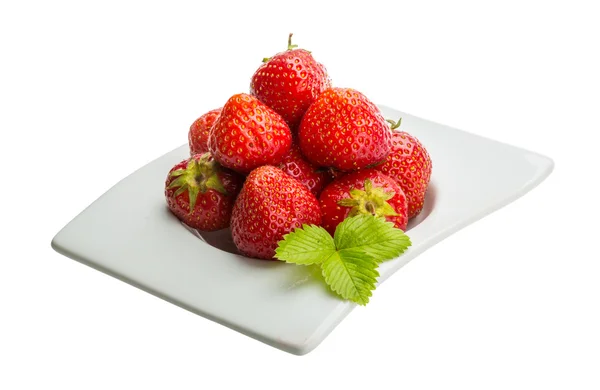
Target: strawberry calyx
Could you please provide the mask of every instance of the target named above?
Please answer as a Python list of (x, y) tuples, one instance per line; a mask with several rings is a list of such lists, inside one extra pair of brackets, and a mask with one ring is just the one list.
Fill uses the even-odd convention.
[[(290, 33), (288, 37), (288, 41), (287, 50), (292, 50), (298, 47), (298, 45), (292, 44), (292, 39), (293, 33)], [(263, 63), (265, 63), (269, 61), (272, 57), (264, 57), (262, 60)]]
[(352, 208), (348, 216), (349, 217), (368, 214), (378, 217), (395, 216), (399, 215), (387, 201), (391, 199), (395, 194), (395, 192), (385, 192), (381, 187), (373, 187), (371, 180), (366, 179), (364, 185), (364, 190), (360, 190), (355, 188), (350, 190), (350, 198), (341, 199), (337, 203), (338, 205)]
[(169, 190), (177, 188), (173, 196), (178, 196), (187, 191), (188, 193), (190, 209), (189, 212), (191, 214), (195, 207), (197, 199), (199, 193), (205, 193), (210, 189), (214, 190), (227, 196), (227, 192), (222, 183), (218, 175), (220, 168), (217, 162), (212, 159), (210, 153), (205, 153), (200, 156), (194, 156), (190, 158), (185, 169), (177, 169), (170, 174), (170, 177), (175, 178), (168, 186)]
[(398, 122), (390, 119), (386, 119), (386, 123), (387, 122), (391, 125), (390, 128), (392, 130), (394, 130), (400, 127), (402, 119), (403, 118), (399, 118)]

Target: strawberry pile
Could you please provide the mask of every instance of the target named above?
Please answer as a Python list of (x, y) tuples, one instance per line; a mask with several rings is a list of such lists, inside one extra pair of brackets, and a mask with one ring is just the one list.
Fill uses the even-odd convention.
[(208, 231), (230, 228), (234, 243), (242, 254), (259, 259), (274, 259), (279, 244), (285, 236), (304, 226), (321, 226), (332, 236), (337, 235), (336, 228), (346, 219), (361, 215), (373, 215), (402, 231), (406, 230), (408, 220), (418, 215), (423, 208), (432, 168), (430, 156), (422, 144), (413, 136), (397, 129), (400, 124), (384, 118), (378, 107), (360, 92), (350, 88), (334, 87), (324, 66), (316, 61), (310, 52), (292, 45), (290, 33), (287, 50), (265, 60), (252, 76), (249, 92), (235, 94), (221, 107), (206, 113), (193, 122), (188, 133), (190, 157), (174, 166), (168, 174), (165, 191), (168, 207), (182, 222), (193, 228)]

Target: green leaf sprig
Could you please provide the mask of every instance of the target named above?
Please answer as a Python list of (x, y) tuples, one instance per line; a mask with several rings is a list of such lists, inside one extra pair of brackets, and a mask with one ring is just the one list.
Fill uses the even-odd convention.
[(285, 262), (303, 265), (320, 264), (323, 276), (330, 288), (344, 299), (348, 299), (361, 305), (367, 305), (380, 273), (376, 270), (381, 262), (398, 257), (412, 244), (409, 238), (402, 230), (393, 227), (393, 223), (387, 221), (383, 218), (370, 215), (358, 215), (346, 219), (338, 225), (333, 238), (324, 228), (313, 225), (305, 225), (284, 236), (279, 242), (275, 257)]

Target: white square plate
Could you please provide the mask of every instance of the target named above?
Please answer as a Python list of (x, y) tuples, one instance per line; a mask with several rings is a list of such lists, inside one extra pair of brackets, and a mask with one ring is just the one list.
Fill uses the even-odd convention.
[[(184, 145), (148, 164), (117, 184), (75, 218), (54, 237), (52, 245), (56, 251), (209, 319), (288, 352), (300, 355), (312, 351), (356, 305), (330, 294), (315, 269), (272, 261), (255, 260), (225, 251), (232, 249), (232, 243), (223, 232), (204, 235), (203, 240), (188, 231), (167, 209), (163, 193), (164, 182), (169, 168), (188, 156), (188, 146)], [(507, 204), (529, 191), (549, 175), (554, 163), (547, 157), (414, 117), (386, 107), (381, 108), (386, 118), (402, 118), (401, 129), (414, 135), (427, 147), (433, 162), (433, 172), (424, 211), (409, 224), (408, 232), (413, 244), (405, 254), (380, 266), (380, 283), (416, 256), (452, 233)], [(138, 194), (136, 203), (130, 203), (132, 193)]]

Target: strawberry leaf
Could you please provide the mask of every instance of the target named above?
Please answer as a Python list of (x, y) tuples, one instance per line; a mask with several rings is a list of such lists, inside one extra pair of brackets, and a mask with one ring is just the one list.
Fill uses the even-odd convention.
[(322, 273), (325, 280), (332, 290), (343, 298), (351, 300), (361, 305), (366, 305), (375, 287), (376, 279), (379, 275), (377, 270), (378, 262), (372, 257), (357, 249), (343, 249), (335, 252), (322, 263)]
[(335, 245), (338, 250), (349, 249), (354, 249), (359, 250), (372, 257), (378, 262), (380, 262), (398, 257), (411, 245), (410, 239), (402, 230), (394, 228), (392, 222), (387, 222), (384, 218), (376, 217), (369, 215), (359, 215), (345, 220), (337, 226), (334, 237)]
[(324, 228), (313, 225), (305, 225), (286, 235), (279, 241), (275, 257), (286, 262), (305, 265), (316, 264), (321, 264), (323, 277), (332, 290), (345, 299), (364, 305), (368, 303), (376, 284), (379, 274), (377, 270), (379, 263), (396, 257), (403, 253), (411, 244), (410, 240), (402, 230), (394, 228), (392, 223), (382, 218), (371, 215), (359, 215), (346, 219), (338, 225), (333, 239)]
[(330, 234), (323, 228), (318, 226), (305, 224), (302, 228), (298, 228), (293, 232), (286, 235), (278, 242), (275, 257), (286, 262), (305, 265), (320, 263), (324, 261), (336, 251), (334, 241)]

